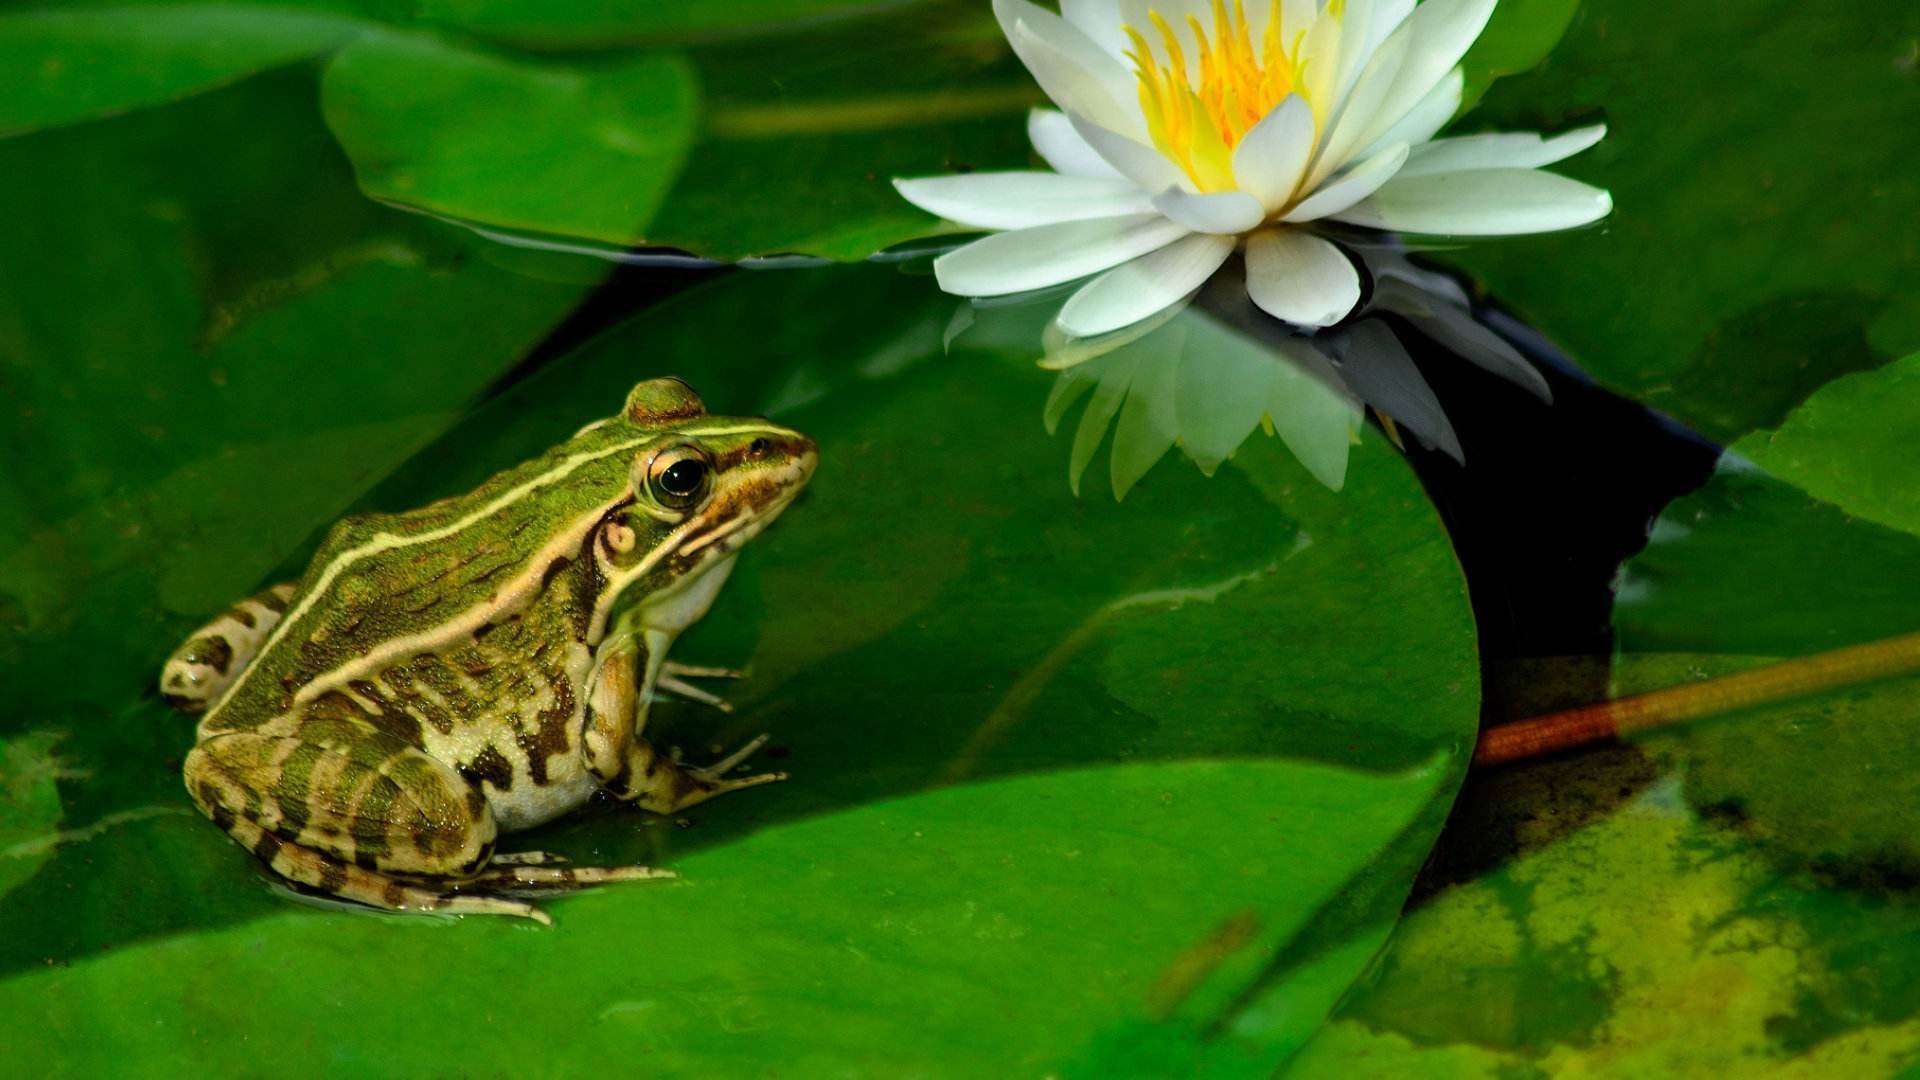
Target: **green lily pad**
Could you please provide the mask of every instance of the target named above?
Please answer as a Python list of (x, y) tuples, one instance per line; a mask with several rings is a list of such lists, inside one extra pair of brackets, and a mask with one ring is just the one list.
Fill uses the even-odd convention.
[[(501, 923), (443, 926), (290, 909), (240, 926), (140, 945), (74, 968), (0, 982), (0, 996), (38, 1017), (27, 1067), (87, 1068), (162, 1056), (225, 1072), (320, 1060), (387, 1070), (433, 1072), (467, 1061), (537, 1057), (543, 1070), (626, 1058), (675, 1075), (772, 1068), (807, 1076), (856, 1066), (941, 1074), (962, 1060), (983, 1071), (1043, 1072), (1060, 1049), (1096, 1037), (1102, 1017), (1142, 1015), (1181, 949), (1242, 909), (1271, 913), (1266, 933), (1282, 937), (1342, 885), (1343, 867), (1393, 836), (1431, 792), (1430, 775), (1401, 779), (1274, 762), (1196, 762), (1083, 769), (963, 786), (784, 825), (680, 861), (683, 883), (576, 898), (553, 934)], [(1216, 825), (1257, 804), (1268, 810), (1245, 844), (1221, 844)], [(1286, 810), (1340, 818), (1341, 829), (1302, 834), (1284, 824)], [(512, 1008), (516, 1022), (460, 1024), (452, 1020), (484, 1002)], [(1111, 891), (1126, 899), (1098, 916), (1060, 899)], [(196, 983), (215, 971), (250, 987), (247, 995), (206, 994)], [(449, 985), (447, 963), (458, 962), (463, 977)]]
[[(1493, 828), (1490, 810), (1464, 816), (1454, 848), (1492, 848), (1479, 861), (1509, 859), (1491, 872), (1441, 889), (1403, 923), (1376, 976), (1295, 1061), (1302, 1072), (1479, 1076), (1589, 1072), (1660, 1075), (1900, 1075), (1920, 1053), (1920, 852), (1912, 828), (1920, 754), (1913, 737), (1920, 678), (1911, 674), (1801, 695), (1631, 737), (1631, 749), (1534, 764), (1490, 778), (1476, 802), (1520, 821)], [(1920, 537), (1910, 527), (1914, 470), (1904, 453), (1908, 415), (1920, 402), (1910, 359), (1828, 383), (1773, 430), (1743, 438), (1705, 487), (1666, 510), (1646, 552), (1628, 564), (1617, 610), (1616, 697), (1693, 683), (1841, 646), (1913, 633), (1920, 604)]]
[(1528, 71), (1542, 63), (1563, 37), (1580, 6), (1579, 0), (1502, 0), (1495, 8), (1485, 28), (1462, 59), (1465, 107), (1471, 108), (1498, 78)]
[(1706, 487), (1672, 505), (1654, 528), (1648, 548), (1626, 569), (1617, 609), (1624, 649), (1634, 652), (1715, 652), (1733, 655), (1791, 656), (1903, 634), (1920, 627), (1913, 613), (1920, 602), (1920, 533), (1920, 471), (1907, 447), (1910, 419), (1920, 408), (1920, 354), (1876, 370), (1839, 379), (1813, 395), (1774, 431), (1755, 432), (1734, 445)]
[[(160, 662), (197, 625), (262, 584), (274, 569), (395, 465), (446, 428), (470, 399), (511, 366), (578, 302), (584, 290), (517, 279), (473, 258), (462, 234), (366, 202), (317, 114), (310, 72), (277, 71), (170, 107), (0, 143), (0, 185), (13, 216), (0, 246), (0, 380), (9, 415), (0, 449), (0, 663), (12, 702), (0, 720), (0, 741), (56, 736), (62, 768), (87, 775), (60, 783), (60, 823), (77, 841), (36, 847), (45, 864), (6, 899), (52, 913), (71, 900), (55, 929), (77, 941), (119, 941), (167, 926), (180, 913), (141, 908), (89, 917), (88, 889), (153, 857), (188, 819), (175, 769), (191, 724), (155, 708), (151, 693)], [(150, 849), (122, 864), (105, 853), (124, 840)]]
[(937, 229), (935, 219), (900, 199), (890, 179), (971, 169), (1026, 168), (1035, 160), (1026, 137), (1026, 112), (1046, 100), (1008, 48), (988, 5), (965, 0), (935, 0), (898, 9), (877, 8), (866, 17), (834, 21), (801, 32), (745, 35), (689, 49), (704, 88), (705, 123), (684, 174), (660, 213), (650, 240), (720, 259), (795, 251), (849, 261)]
[(427, 34), (378, 33), (361, 38), (333, 57), (322, 83), (322, 106), (328, 122), (351, 158), (362, 188), (374, 198), (482, 224), (574, 236), (621, 245), (639, 240), (675, 178), (694, 131), (696, 90), (691, 70), (677, 57), (647, 54), (593, 66), (538, 63), (482, 53)]
[[(1918, 913), (1912, 903), (1841, 889), (1818, 890), (1776, 868), (1736, 826), (1691, 815), (1656, 786), (1598, 821), (1474, 881), (1443, 891), (1405, 918), (1377, 975), (1294, 1062), (1294, 1075), (1484, 1077), (1598, 1075), (1893, 1077), (1920, 1053), (1920, 995), (1909, 950)], [(1592, 795), (1618, 779), (1591, 769), (1517, 785), (1508, 794), (1534, 805), (1566, 799), (1568, 782)]]
[(35, 732), (0, 741), (0, 896), (34, 874), (58, 844), (57, 828), (62, 811), (57, 781), (73, 775), (62, 766), (55, 752), (60, 736), (49, 732)]
[[(817, 1070), (830, 1061), (944, 1072), (963, 1060), (993, 1071), (1076, 1071), (1142, 1039), (1185, 1061), (1268, 1070), (1306, 1040), (1385, 936), (1449, 806), (1477, 720), (1478, 684), (1469, 610), (1449, 544), (1410, 469), (1380, 438), (1353, 446), (1342, 493), (1330, 492), (1271, 438), (1253, 438), (1211, 479), (1178, 462), (1152, 468), (1123, 502), (1073, 496), (1060, 475), (1069, 450), (1041, 422), (1050, 377), (1022, 353), (941, 346), (954, 301), (888, 266), (736, 274), (663, 303), (497, 396), (369, 495), (370, 505), (408, 506), (470, 483), (604, 414), (636, 378), (673, 371), (694, 381), (717, 412), (768, 412), (820, 439), (824, 463), (807, 497), (748, 551), (713, 611), (677, 648), (682, 659), (748, 666), (731, 718), (671, 701), (656, 708), (654, 734), (694, 754), (769, 730), (792, 781), (714, 801), (673, 822), (614, 807), (569, 818), (521, 840), (592, 862), (651, 861), (680, 869), (681, 883), (606, 889), (549, 903), (556, 929), (303, 909), (261, 887), (248, 855), (196, 817), (162, 817), (115, 827), (67, 849), (4, 898), (0, 993), (34, 1000), (41, 1023), (15, 1042), (139, 1055), (164, 1043), (209, 1068), (274, 1059), (433, 1067), (538, 1054), (546, 1068), (636, 1054), (663, 1071)], [(152, 702), (96, 717), (105, 731), (140, 733), (88, 780), (63, 783), (71, 820), (90, 820), (93, 787), (174, 792), (188, 724)], [(247, 971), (244, 997), (208, 993), (195, 983), (212, 971)], [(87, 1006), (113, 986), (144, 1003), (130, 1011)], [(472, 1026), (455, 1021), (502, 1008), (528, 1022)]]
[(749, 32), (778, 33), (915, 4), (915, 0), (677, 0), (671, 3), (631, 3), (624, 0), (419, 0), (410, 6), (411, 17), (426, 23), (456, 28), (483, 37), (541, 49), (599, 48), (664, 40), (684, 40)]
[(1920, 10), (1910, 5), (1813, 6), (1781, 0), (1691, 6), (1682, 11), (1659, 0), (1584, 5), (1560, 44), (1537, 70), (1498, 82), (1463, 128), (1556, 129), (1600, 118), (1610, 125), (1605, 142), (1554, 169), (1611, 190), (1617, 209), (1604, 223), (1583, 232), (1474, 245), (1448, 254), (1608, 385), (1672, 414), (1717, 441), (1773, 426), (1822, 383), (1920, 349), (1920, 243), (1909, 223), (1920, 215), (1920, 179), (1901, 140), (1865, 134), (1920, 129), (1920, 81), (1913, 78), (1912, 43), (1920, 33)]
[(1920, 466), (1906, 437), (1920, 419), (1920, 352), (1875, 371), (1842, 378), (1822, 388), (1790, 416), (1776, 431), (1749, 434), (1730, 449), (1811, 495), (1860, 518), (1920, 536)]
[(0, 99), (0, 138), (170, 102), (333, 49), (369, 25), (343, 15), (218, 4), (183, 4), (67, 10), (29, 10), (0, 13), (0, 69), (10, 72), (7, 91)]

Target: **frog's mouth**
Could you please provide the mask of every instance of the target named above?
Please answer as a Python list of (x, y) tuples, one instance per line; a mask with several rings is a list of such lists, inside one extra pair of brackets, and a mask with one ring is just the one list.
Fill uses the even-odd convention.
[(697, 533), (691, 534), (675, 550), (676, 559), (720, 559), (732, 554), (773, 522), (800, 494), (801, 487), (796, 485), (779, 492), (772, 501), (758, 506), (751, 506), (724, 519)]

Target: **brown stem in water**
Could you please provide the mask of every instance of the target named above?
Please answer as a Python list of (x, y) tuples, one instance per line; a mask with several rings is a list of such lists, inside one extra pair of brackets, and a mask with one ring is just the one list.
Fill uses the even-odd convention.
[(1611, 739), (1629, 733), (1732, 712), (1744, 708), (1797, 698), (1837, 687), (1868, 682), (1920, 671), (1920, 632), (1786, 661), (1739, 673), (1493, 727), (1482, 733), (1472, 761), (1475, 766), (1490, 766), (1539, 757)]

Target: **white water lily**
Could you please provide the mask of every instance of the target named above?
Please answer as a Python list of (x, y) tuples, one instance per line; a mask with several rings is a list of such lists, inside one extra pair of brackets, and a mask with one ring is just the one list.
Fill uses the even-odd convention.
[(935, 260), (936, 277), (946, 292), (971, 297), (1007, 295), (1094, 276), (1060, 309), (1058, 324), (1081, 338), (1120, 330), (1184, 300), (1237, 251), (1244, 248), (1248, 294), (1263, 311), (1301, 327), (1329, 326), (1347, 316), (1362, 296), (1354, 261), (1314, 227), (1319, 223), (1448, 236), (1510, 235), (1572, 228), (1594, 222), (1612, 210), (1608, 192), (1539, 169), (1596, 144), (1605, 131), (1598, 125), (1547, 138), (1524, 132), (1434, 138), (1462, 104), (1461, 58), (1485, 26), (1496, 0), (1255, 0), (1253, 14), (1235, 0), (1062, 0), (1059, 15), (1024, 0), (994, 0), (995, 12), (1013, 49), (1060, 111), (1035, 110), (1028, 125), (1033, 147), (1053, 171), (992, 172), (895, 181), (901, 194), (919, 207), (970, 228), (998, 230)]

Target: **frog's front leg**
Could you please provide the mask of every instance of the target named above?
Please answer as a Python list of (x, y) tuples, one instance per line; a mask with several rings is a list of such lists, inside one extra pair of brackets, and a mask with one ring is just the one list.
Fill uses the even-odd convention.
[(787, 779), (786, 773), (768, 773), (730, 778), (725, 776), (765, 743), (764, 735), (710, 766), (690, 767), (660, 753), (642, 736), (649, 703), (639, 681), (647, 662), (645, 647), (631, 635), (611, 639), (601, 648), (588, 694), (588, 713), (582, 745), (589, 768), (611, 795), (656, 813), (671, 814), (723, 793)]

